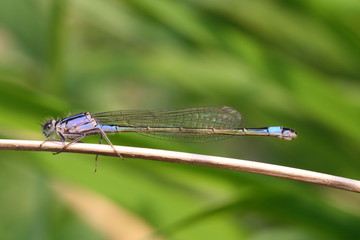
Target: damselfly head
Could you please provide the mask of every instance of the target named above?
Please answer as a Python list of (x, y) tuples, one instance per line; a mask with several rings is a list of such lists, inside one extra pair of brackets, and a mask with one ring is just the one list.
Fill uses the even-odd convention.
[(54, 135), (55, 127), (56, 120), (53, 119), (46, 122), (46, 123), (42, 125), (42, 130), (44, 135), (47, 137), (51, 136), (53, 133)]

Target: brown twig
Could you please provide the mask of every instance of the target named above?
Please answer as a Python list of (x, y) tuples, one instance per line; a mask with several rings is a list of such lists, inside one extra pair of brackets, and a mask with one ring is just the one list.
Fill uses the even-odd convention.
[[(178, 152), (152, 149), (131, 147), (114, 146), (117, 151), (125, 158), (137, 158), (168, 162), (188, 164), (242, 171), (266, 175), (295, 180), (323, 185), (335, 188), (356, 192), (360, 192), (360, 181), (316, 172), (276, 165), (245, 160), (220, 157)], [(40, 151), (45, 151), (56, 152), (64, 148), (61, 142), (50, 142), (22, 140), (0, 140), (0, 150)], [(76, 143), (63, 150), (65, 152), (93, 154), (119, 157), (109, 145), (93, 144)]]

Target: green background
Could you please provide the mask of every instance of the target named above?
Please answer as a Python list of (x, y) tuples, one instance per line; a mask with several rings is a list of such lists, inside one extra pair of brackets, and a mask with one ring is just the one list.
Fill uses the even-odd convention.
[[(282, 125), (296, 129), (300, 135), (295, 141), (287, 142), (279, 139), (256, 137), (238, 137), (223, 141), (198, 144), (167, 142), (128, 133), (109, 136), (114, 144), (190, 152), (258, 161), (321, 172), (360, 180), (360, 2), (352, 0), (337, 1), (313, 0), (270, 1), (260, 0), (189, 0), (181, 1), (159, 0), (0, 0), (0, 137), (8, 139), (44, 140), (39, 124), (49, 117), (57, 118), (84, 111), (96, 112), (125, 109), (150, 109), (228, 105), (240, 111), (244, 117), (244, 126), (255, 127)], [(358, 194), (300, 182), (228, 170), (142, 160), (101, 157), (98, 172), (94, 174), (94, 156), (64, 153), (54, 156), (48, 152), (0, 151), (0, 239), (128, 239), (100, 227), (114, 224), (118, 231), (141, 232), (140, 228), (130, 224), (126, 217), (121, 224), (116, 224), (119, 218), (105, 213), (96, 219), (102, 223), (95, 223), (87, 216), (108, 203), (118, 212), (126, 211), (132, 218), (142, 221), (163, 239), (355, 239), (360, 236), (360, 200)], [(74, 188), (80, 205), (63, 199)], [(89, 137), (84, 142), (97, 142), (98, 137)], [(88, 210), (78, 211), (88, 203)], [(84, 191), (90, 194), (87, 198), (82, 198)]]

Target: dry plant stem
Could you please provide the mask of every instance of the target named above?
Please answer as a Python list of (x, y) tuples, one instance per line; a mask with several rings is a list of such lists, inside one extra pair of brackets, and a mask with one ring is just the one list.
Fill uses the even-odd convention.
[[(114, 146), (117, 151), (125, 158), (137, 158), (168, 162), (188, 164), (242, 171), (266, 175), (295, 180), (323, 185), (335, 188), (356, 192), (360, 192), (360, 181), (316, 172), (264, 163), (228, 158), (195, 154), (162, 150), (118, 146)], [(63, 148), (62, 142), (51, 142), (20, 140), (0, 140), (0, 150), (40, 151), (44, 151), (57, 152)], [(81, 153), (99, 155), (112, 156), (119, 157), (109, 145), (92, 144), (76, 143), (63, 150), (63, 152)]]

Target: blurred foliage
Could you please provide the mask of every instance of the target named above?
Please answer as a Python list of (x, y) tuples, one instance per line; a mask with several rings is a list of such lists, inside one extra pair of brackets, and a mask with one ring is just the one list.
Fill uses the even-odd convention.
[[(214, 143), (194, 144), (165, 142), (132, 134), (119, 134), (110, 137), (114, 144), (148, 147), (217, 155), (271, 163), (360, 179), (360, 27), (360, 2), (351, 0), (339, 1), (293, 0), (289, 1), (213, 0), (157, 1), (131, 0), (1, 0), (0, 6), (0, 138), (44, 139), (38, 125), (46, 116), (61, 117), (81, 111), (95, 112), (124, 109), (148, 109), (218, 105), (229, 105), (245, 115), (244, 126), (255, 127), (270, 125), (282, 125), (296, 129), (300, 135), (293, 143), (267, 138), (240, 137)], [(65, 182), (89, 190), (108, 199), (122, 209), (126, 209), (149, 224), (158, 235), (167, 239), (353, 239), (360, 236), (360, 200), (357, 194), (304, 183), (228, 170), (154, 162), (134, 159), (101, 158), (98, 173), (93, 173), (93, 156), (66, 153), (54, 156), (49, 153), (1, 151), (0, 156), (0, 184), (2, 191), (0, 199), (0, 239), (104, 239), (112, 237), (92, 224), (70, 205), (63, 202), (60, 195), (51, 187), (54, 182)], [(112, 222), (111, 216), (103, 216), (104, 221)], [(97, 137), (90, 137), (85, 141), (96, 142)], [(118, 225), (119, 230), (126, 229), (127, 225)]]

